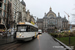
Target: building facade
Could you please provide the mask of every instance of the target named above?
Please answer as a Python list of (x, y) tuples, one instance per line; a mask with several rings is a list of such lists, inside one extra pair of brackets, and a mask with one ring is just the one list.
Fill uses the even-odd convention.
[(22, 0), (20, 3), (20, 0), (12, 0), (12, 11), (14, 19), (16, 23), (21, 22), (31, 22), (32, 20), (31, 16), (32, 17), (30, 14), (29, 10), (26, 11), (26, 2), (25, 4), (24, 0)]
[(13, 27), (14, 21), (12, 11), (13, 13), (12, 8), (12, 0), (8, 0), (7, 9), (7, 25), (6, 23), (7, 27), (8, 28)]
[(35, 21), (34, 16), (30, 15), (30, 13), (28, 9), (26, 12), (26, 5), (24, 1), (25, 0), (19, 1), (21, 0), (0, 0), (0, 23), (4, 24), (3, 21), (4, 21), (6, 26), (8, 27), (6, 28), (12, 28), (19, 22), (31, 22), (31, 20), (34, 24)]
[(5, 22), (6, 25), (7, 13), (7, 5), (8, 1), (7, 3), (8, 0), (0, 0), (0, 23), (4, 24), (3, 21)]
[(64, 30), (68, 29), (68, 19), (67, 21), (66, 17), (62, 18), (61, 17), (59, 12), (57, 17), (56, 14), (53, 12), (51, 6), (50, 9), (48, 13), (47, 14), (45, 13), (44, 17), (41, 19), (37, 19), (37, 23), (38, 27), (44, 31), (47, 31), (50, 32), (48, 31), (53, 32), (57, 29), (60, 30)]
[[(21, 0), (11, 0), (12, 7), (11, 5), (12, 9), (12, 20), (15, 22), (12, 22), (12, 26), (10, 27), (15, 27), (13, 26), (19, 22), (31, 22), (31, 18), (29, 10), (26, 11), (26, 5), (24, 1), (25, 0), (19, 1)], [(11, 24), (10, 23), (10, 25), (11, 25)]]

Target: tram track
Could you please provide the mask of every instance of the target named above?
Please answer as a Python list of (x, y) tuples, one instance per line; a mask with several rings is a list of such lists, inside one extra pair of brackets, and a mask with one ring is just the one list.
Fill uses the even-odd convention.
[(25, 43), (19, 43), (15, 42), (13, 43), (0, 46), (0, 50), (15, 50), (19, 48), (20, 46), (24, 44)]

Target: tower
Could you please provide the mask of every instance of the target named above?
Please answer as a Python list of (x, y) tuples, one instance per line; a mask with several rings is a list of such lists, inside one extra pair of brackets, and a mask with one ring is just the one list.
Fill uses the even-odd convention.
[(58, 17), (60, 17), (60, 13), (58, 11)]
[(52, 11), (52, 8), (50, 6), (50, 11)]
[(25, 0), (22, 0), (21, 3), (23, 5), (26, 7), (26, 5), (24, 1)]

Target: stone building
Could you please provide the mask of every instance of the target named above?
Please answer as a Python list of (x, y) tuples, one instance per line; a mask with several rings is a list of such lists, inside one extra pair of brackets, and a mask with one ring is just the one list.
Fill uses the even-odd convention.
[(16, 23), (21, 22), (19, 21), (24, 22), (31, 22), (31, 16), (29, 10), (26, 11), (26, 2), (25, 4), (24, 0), (22, 0), (20, 3), (20, 0), (12, 0), (13, 7), (12, 5), (13, 9), (13, 17), (15, 17), (14, 20), (16, 20)]
[[(4, 24), (3, 23), (3, 21), (4, 19), (4, 21), (6, 24), (7, 28), (11, 28), (15, 26), (18, 22), (27, 22), (25, 21), (29, 22), (34, 21), (32, 22), (36, 21), (34, 20), (32, 15), (31, 17), (29, 10), (26, 11), (26, 5), (24, 1), (25, 0), (19, 1), (21, 0), (0, 0), (0, 23)], [(2, 21), (2, 16), (3, 18), (3, 19)]]
[(12, 9), (13, 13), (12, 11), (14, 19), (16, 23), (20, 22), (21, 21), (25, 21), (26, 15), (26, 5), (24, 1), (22, 0), (20, 3), (20, 0), (12, 0)]
[[(11, 8), (12, 13), (12, 18), (14, 22), (12, 22), (12, 26), (10, 27), (15, 27), (13, 26), (19, 22), (27, 22), (25, 21), (30, 22), (31, 18), (29, 10), (26, 11), (26, 5), (24, 1), (25, 0), (19, 1), (21, 0), (11, 0), (12, 7), (11, 5), (12, 9)], [(13, 25), (13, 23), (14, 23), (14, 24)], [(10, 25), (11, 25), (11, 24), (10, 23)]]
[(7, 25), (6, 23), (7, 28), (13, 27), (14, 21), (12, 11), (13, 13), (12, 8), (12, 0), (8, 0), (7, 7)]
[(53, 32), (56, 30), (54, 29), (63, 30), (67, 30), (68, 28), (68, 20), (65, 18), (67, 17), (61, 18), (59, 11), (58, 14), (58, 16), (55, 16), (57, 15), (53, 12), (51, 6), (50, 9), (48, 13), (47, 14), (45, 13), (44, 17), (41, 19), (37, 19), (37, 23), (38, 27), (44, 31), (48, 31)]
[(43, 19), (37, 19), (37, 23), (38, 29), (42, 29), (43, 31)]
[(31, 22), (35, 23), (35, 20), (33, 15), (29, 15), (32, 16), (30, 18), (30, 22)]
[(0, 23), (4, 24), (3, 21), (5, 22), (6, 25), (7, 15), (7, 1), (9, 0), (0, 0)]

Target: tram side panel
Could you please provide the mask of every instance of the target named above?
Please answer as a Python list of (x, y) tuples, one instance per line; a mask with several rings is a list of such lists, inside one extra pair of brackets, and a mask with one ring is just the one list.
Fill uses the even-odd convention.
[(16, 34), (16, 38), (26, 38), (36, 36), (38, 35), (38, 32), (17, 32)]

